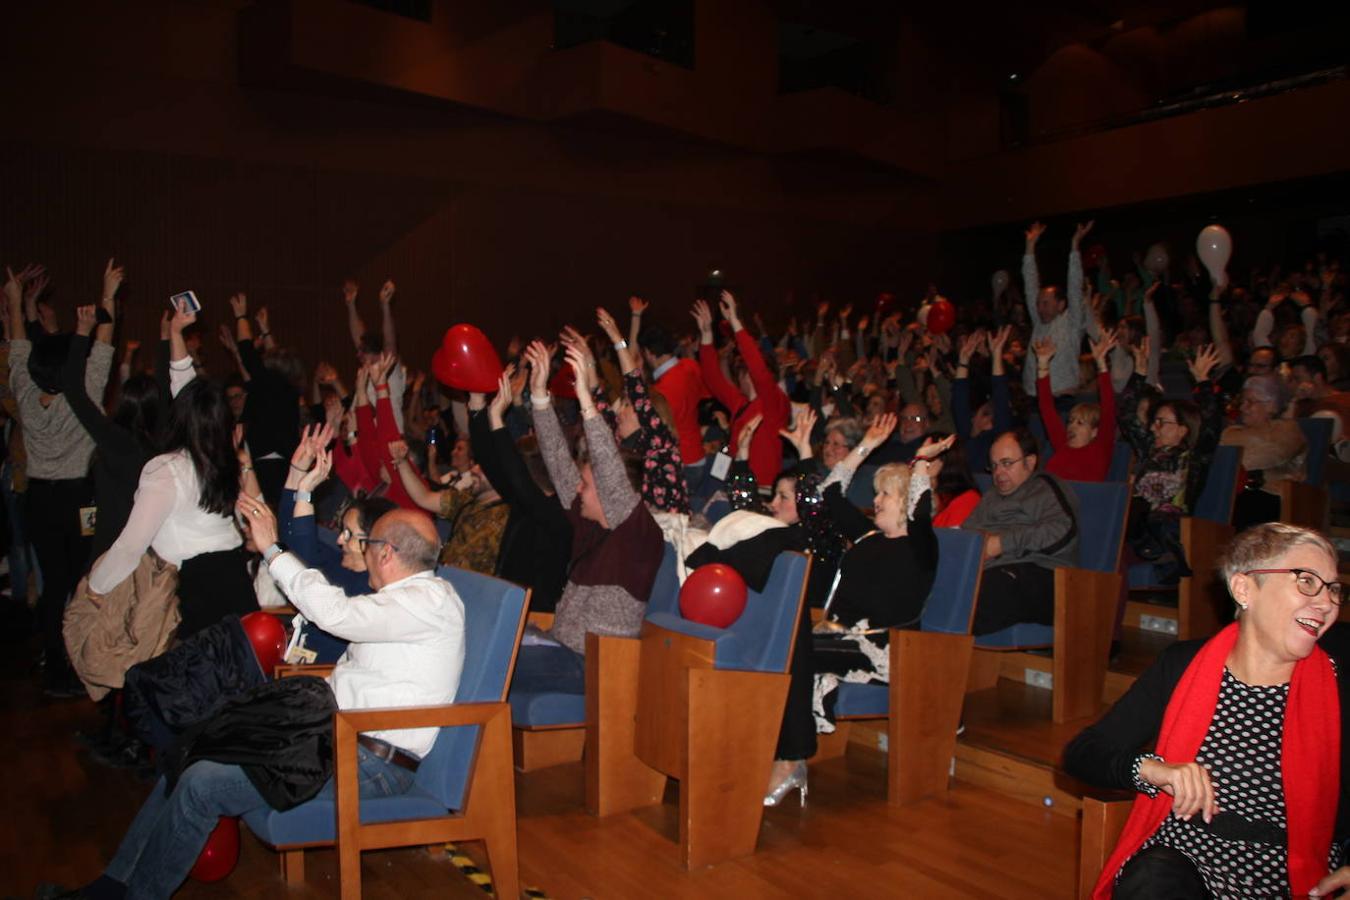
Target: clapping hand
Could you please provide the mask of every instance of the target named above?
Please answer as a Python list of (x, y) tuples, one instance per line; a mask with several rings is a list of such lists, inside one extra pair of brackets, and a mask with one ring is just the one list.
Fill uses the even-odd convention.
[(547, 386), (551, 367), (551, 353), (542, 341), (534, 340), (525, 348), (525, 358), (530, 367), (530, 388), (532, 397), (539, 398), (547, 396), (548, 390)]

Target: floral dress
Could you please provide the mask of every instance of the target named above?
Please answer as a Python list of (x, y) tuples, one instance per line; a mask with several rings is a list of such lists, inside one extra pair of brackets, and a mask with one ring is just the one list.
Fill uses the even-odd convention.
[[(641, 495), (652, 510), (688, 515), (691, 509), (685, 480), (683, 476), (683, 465), (678, 441), (657, 412), (651, 401), (647, 387), (636, 371), (624, 375), (625, 390), (638, 419), (640, 429), (619, 445), (641, 454), (643, 458)], [(613, 429), (616, 425), (615, 414), (596, 388), (596, 405)]]

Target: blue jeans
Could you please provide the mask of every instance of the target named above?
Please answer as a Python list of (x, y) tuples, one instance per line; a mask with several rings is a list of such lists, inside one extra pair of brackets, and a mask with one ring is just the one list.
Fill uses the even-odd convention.
[(510, 692), (585, 694), (585, 668), (584, 657), (564, 646), (524, 645), (519, 648)]
[[(127, 886), (126, 898), (169, 898), (184, 881), (221, 816), (236, 816), (268, 805), (239, 766), (200, 760), (187, 768), (171, 792), (166, 794), (164, 778), (159, 780), (134, 819), (117, 852), (105, 871), (106, 876)], [(406, 792), (416, 778), (413, 772), (383, 760), (358, 745), (359, 791), (360, 798), (388, 796)], [(331, 800), (335, 785), (331, 778), (319, 794)]]

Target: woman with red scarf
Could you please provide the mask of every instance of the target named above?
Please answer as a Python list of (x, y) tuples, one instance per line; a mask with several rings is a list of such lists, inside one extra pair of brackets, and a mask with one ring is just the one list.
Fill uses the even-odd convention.
[(1339, 868), (1350, 809), (1342, 791), (1343, 729), (1340, 680), (1349, 676), (1344, 662), (1338, 668), (1317, 642), (1335, 622), (1342, 597), (1334, 546), (1318, 531), (1270, 522), (1240, 533), (1226, 549), (1220, 568), (1238, 608), (1237, 620), (1207, 641), (1180, 642), (1168, 648), (1100, 721), (1081, 732), (1066, 748), (1063, 768), (1075, 777), (1098, 786), (1137, 791), (1131, 814), (1093, 892), (1094, 898), (1325, 896), (1350, 884), (1350, 868)]

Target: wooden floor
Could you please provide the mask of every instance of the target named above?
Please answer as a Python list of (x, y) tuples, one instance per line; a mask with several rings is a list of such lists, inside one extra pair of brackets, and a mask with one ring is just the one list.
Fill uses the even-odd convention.
[[(848, 756), (812, 768), (808, 808), (801, 810), (794, 799), (767, 813), (756, 855), (699, 872), (684, 872), (677, 862), (674, 791), (663, 806), (601, 821), (584, 813), (581, 766), (558, 767), (518, 778), (521, 883), (557, 898), (733, 898), (886, 896), (905, 897), (998, 896), (1008, 898), (1070, 897), (1074, 880), (1078, 838), (1075, 820), (985, 789), (958, 783), (948, 797), (894, 810), (885, 805), (884, 757), (855, 747)], [(88, 700), (43, 700), (21, 645), (8, 644), (0, 672), (0, 729), (11, 765), (0, 822), (0, 896), (29, 897), (40, 880), (76, 885), (98, 874), (151, 785), (126, 772), (100, 768), (73, 739), (74, 730), (97, 725), (96, 709)], [(408, 849), (364, 854), (364, 894), (371, 898), (480, 897), (484, 894), (442, 855)], [(310, 853), (307, 886), (290, 892), (279, 883), (274, 855), (245, 832), (239, 868), (226, 880), (213, 885), (187, 884), (180, 898), (336, 897), (335, 860), (330, 850)]]

